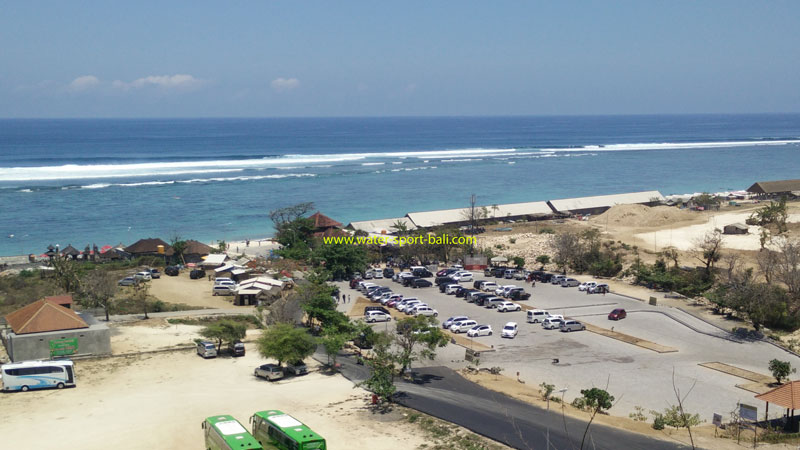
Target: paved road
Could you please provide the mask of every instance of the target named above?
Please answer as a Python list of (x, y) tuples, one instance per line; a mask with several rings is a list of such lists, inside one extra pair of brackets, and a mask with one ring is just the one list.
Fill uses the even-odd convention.
[[(400, 404), (460, 425), (475, 432), (515, 448), (526, 449), (569, 450), (580, 448), (580, 442), (586, 426), (585, 422), (563, 416), (557, 412), (545, 410), (484, 388), (465, 379), (452, 370), (445, 367), (429, 367), (415, 371), (415, 382), (398, 382), (395, 399)], [(599, 450), (620, 450), (631, 449), (666, 450), (689, 448), (675, 443), (653, 439), (640, 435), (599, 425), (593, 424), (584, 447)], [(340, 357), (343, 374), (354, 382), (360, 382), (368, 376), (368, 368), (355, 364), (353, 358)], [(314, 357), (325, 362), (324, 354), (317, 353)]]

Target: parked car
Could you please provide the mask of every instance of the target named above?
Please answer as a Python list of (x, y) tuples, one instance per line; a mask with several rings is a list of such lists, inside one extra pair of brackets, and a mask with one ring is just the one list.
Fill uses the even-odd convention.
[(568, 278), (564, 275), (554, 275), (551, 280), (550, 283), (552, 284), (559, 285), (563, 279)]
[(454, 316), (449, 318), (442, 323), (442, 328), (445, 329), (449, 329), (451, 325), (452, 325), (456, 322), (470, 319), (467, 317), (469, 316)]
[(226, 296), (230, 296), (235, 294), (234, 288), (229, 285), (217, 285), (212, 287), (212, 295), (215, 296), (221, 295)]
[(218, 277), (214, 279), (214, 285), (218, 285), (225, 284), (234, 285), (235, 283), (231, 278), (227, 277)]
[(488, 280), (475, 280), (473, 283), (473, 288), (476, 289), (481, 289), (482, 284)]
[(605, 283), (600, 283), (593, 287), (588, 290), (588, 292), (593, 294), (598, 293), (606, 293), (610, 292), (609, 285)]
[(434, 309), (428, 306), (423, 306), (415, 308), (412, 312), (414, 316), (421, 316), (419, 315), (436, 317), (438, 316), (438, 312)]
[(158, 269), (151, 269), (149, 270), (152, 279), (160, 279), (161, 273)]
[(384, 268), (383, 271), (383, 277), (386, 278), (392, 278), (394, 275), (394, 269), (390, 268)]
[(562, 287), (575, 287), (580, 285), (579, 281), (573, 278), (565, 278), (560, 283)]
[(473, 275), (471, 272), (465, 271), (461, 271), (451, 275), (451, 278), (453, 278), (459, 282), (468, 282), (473, 280)]
[(585, 325), (578, 321), (574, 320), (566, 320), (559, 327), (560, 331), (565, 332), (578, 331), (585, 330)]
[(486, 303), (489, 299), (496, 298), (493, 294), (489, 293), (479, 293), (481, 294), (474, 295), (473, 298), (473, 303), (474, 303), (479, 306), (485, 306)]
[(477, 325), (472, 328), (467, 332), (467, 336), (469, 337), (492, 336), (492, 329), (490, 325)]
[(401, 312), (405, 312), (415, 305), (421, 303), (423, 303), (419, 300), (414, 299), (416, 300), (405, 301), (401, 302), (399, 306), (398, 305), (397, 310)]
[(427, 304), (423, 302), (419, 302), (406, 307), (403, 312), (407, 315), (413, 315), (417, 309), (418, 308), (425, 307), (429, 306)]
[(437, 286), (453, 284), (457, 284), (459, 282), (453, 278), (449, 276), (439, 276), (441, 277), (436, 277), (434, 282)]
[(592, 281), (582, 283), (578, 286), (578, 290), (581, 291), (586, 291), (593, 287), (597, 285), (597, 282), (593, 281)]
[(287, 364), (285, 368), (285, 372), (290, 373), (296, 376), (303, 375), (309, 373), (307, 367), (303, 361), (294, 361)]
[(190, 279), (202, 279), (206, 277), (206, 272), (202, 269), (193, 269), (190, 273)]
[(152, 280), (151, 272), (147, 271), (143, 271), (141, 272), (137, 272), (134, 276), (134, 278), (144, 281), (148, 281)]
[(471, 319), (466, 319), (468, 320), (457, 321), (453, 323), (450, 327), (450, 331), (456, 333), (463, 333), (468, 331), (478, 324), (476, 321)]
[(229, 344), (229, 349), (233, 356), (236, 357), (241, 356), (245, 356), (245, 344), (241, 342), (237, 341), (230, 345)]
[(164, 269), (164, 273), (169, 276), (178, 276), (180, 271), (178, 267), (176, 266), (168, 266)]
[(521, 306), (512, 302), (508, 301), (504, 301), (496, 305), (496, 309), (500, 312), (519, 311), (521, 311)]
[(445, 290), (445, 294), (450, 295), (454, 295), (458, 289), (461, 289), (461, 286), (458, 284), (449, 284), (451, 285), (446, 285)]
[(494, 292), (497, 288), (498, 287), (496, 283), (490, 281), (488, 282), (484, 282), (481, 287), (482, 290), (486, 292)]
[(526, 321), (529, 323), (534, 323), (543, 322), (546, 318), (550, 316), (547, 310), (536, 309), (532, 310), (527, 310), (527, 317)]
[(126, 277), (118, 281), (118, 285), (121, 286), (131, 286), (135, 284), (136, 283), (136, 279), (135, 278), (131, 276), (132, 277)]
[(504, 271), (504, 278), (507, 279), (513, 279), (515, 274), (516, 270), (512, 269), (508, 269)]
[(387, 322), (393, 320), (390, 314), (380, 311), (371, 311), (365, 315), (365, 320), (367, 323), (382, 322)]
[(412, 288), (420, 288), (431, 287), (432, 285), (433, 284), (429, 281), (421, 278), (417, 278), (412, 284)]
[(403, 286), (413, 287), (413, 283), (417, 280), (422, 278), (411, 276), (413, 277), (407, 277), (403, 278), (401, 282)]
[(424, 278), (428, 278), (433, 276), (433, 275), (430, 271), (423, 267), (414, 267), (412, 270), (412, 274), (417, 277)]
[(627, 316), (625, 309), (619, 308), (613, 310), (609, 313), (608, 318), (610, 320), (616, 320), (625, 319)]
[(212, 358), (217, 356), (217, 349), (214, 343), (205, 341), (197, 343), (197, 354), (204, 358)]
[(522, 270), (517, 270), (514, 275), (514, 279), (517, 280), (523, 280), (527, 279), (528, 274), (524, 273), (526, 272)]
[(495, 294), (499, 296), (506, 297), (510, 291), (516, 288), (518, 288), (518, 286), (514, 285), (504, 285), (506, 286), (497, 287), (499, 288), (495, 290)]
[(492, 309), (496, 308), (499, 305), (505, 302), (503, 298), (494, 296), (496, 297), (492, 297), (485, 300), (483, 305), (485, 308)]
[(371, 312), (369, 311), (379, 311), (384, 313), (389, 314), (388, 310), (382, 306), (366, 306), (364, 309), (364, 314), (365, 316)]
[(460, 298), (464, 298), (468, 293), (473, 292), (478, 292), (473, 289), (465, 288), (466, 287), (461, 287), (460, 289), (456, 291), (455, 296)]
[(555, 316), (551, 316), (546, 318), (542, 323), (542, 327), (545, 329), (558, 329), (563, 322), (564, 322), (563, 318)]
[(264, 378), (270, 381), (280, 379), (284, 377), (284, 373), (282, 369), (279, 365), (270, 363), (259, 366), (254, 370), (254, 376)]
[(525, 292), (523, 288), (512, 289), (509, 293), (508, 298), (515, 301), (522, 301), (530, 299), (531, 295), (530, 293)]
[(501, 338), (509, 338), (513, 339), (518, 333), (518, 326), (516, 322), (507, 322), (504, 326), (501, 332)]

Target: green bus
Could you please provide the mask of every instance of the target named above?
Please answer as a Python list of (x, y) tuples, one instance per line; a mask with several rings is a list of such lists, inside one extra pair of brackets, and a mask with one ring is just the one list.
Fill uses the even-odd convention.
[(202, 423), (202, 427), (205, 437), (205, 446), (207, 450), (231, 450), (235, 449), (244, 450), (264, 450), (259, 443), (236, 419), (229, 415), (207, 417)]
[(289, 415), (277, 410), (258, 411), (250, 418), (253, 436), (264, 446), (273, 446), (281, 450), (307, 450), (316, 449), (323, 450), (327, 449), (325, 439), (296, 419)]

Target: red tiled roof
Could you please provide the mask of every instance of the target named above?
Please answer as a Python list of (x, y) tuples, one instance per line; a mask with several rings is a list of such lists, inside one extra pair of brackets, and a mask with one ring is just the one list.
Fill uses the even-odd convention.
[(53, 296), (45, 297), (45, 300), (48, 300), (53, 302), (59, 305), (69, 305), (73, 304), (73, 299), (72, 295), (60, 295), (58, 296)]
[(48, 299), (41, 299), (11, 313), (5, 316), (6, 321), (15, 334), (23, 334), (64, 330), (82, 328), (88, 328), (88, 324), (72, 310), (61, 306), (57, 303)]
[(336, 221), (324, 215), (317, 211), (316, 213), (309, 217), (309, 219), (312, 219), (314, 223), (314, 227), (318, 229), (321, 228), (342, 227), (342, 223)]
[(754, 397), (764, 401), (775, 404), (790, 409), (800, 409), (800, 380), (787, 383), (770, 391), (757, 395)]

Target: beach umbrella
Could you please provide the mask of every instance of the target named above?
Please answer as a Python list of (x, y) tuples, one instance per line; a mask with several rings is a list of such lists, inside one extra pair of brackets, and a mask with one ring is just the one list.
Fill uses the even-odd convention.
[(498, 257), (493, 257), (491, 260), (492, 263), (495, 263), (508, 262), (508, 260), (506, 257), (502, 256), (496, 256)]
[(196, 267), (196, 264), (194, 263), (189, 263), (185, 265), (188, 267)]

